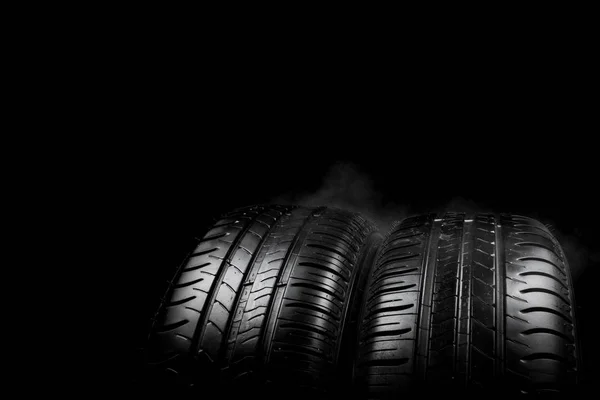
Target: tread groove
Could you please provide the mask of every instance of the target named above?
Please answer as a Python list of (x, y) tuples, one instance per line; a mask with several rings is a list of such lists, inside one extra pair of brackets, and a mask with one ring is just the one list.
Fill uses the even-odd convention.
[(189, 258), (194, 257), (205, 255), (211, 253), (220, 249), (219, 247), (216, 247), (211, 249), (203, 251), (202, 251), (195, 253), (191, 254)]
[(331, 233), (322, 231), (314, 231), (313, 234), (315, 235), (319, 235), (326, 236), (336, 239), (334, 240), (339, 240), (348, 245), (350, 249), (358, 250), (357, 246), (345, 237), (342, 235), (335, 235)]
[(394, 271), (392, 272), (387, 272), (382, 274), (375, 279), (372, 284), (374, 285), (381, 281), (387, 278), (399, 276), (402, 276), (419, 270), (419, 268), (409, 268), (407, 269)]
[(209, 262), (183, 269), (182, 272), (188, 272), (196, 270), (202, 268), (206, 266), (211, 265), (211, 263)]
[[(375, 359), (362, 362), (358, 364), (359, 367), (363, 367), (368, 366), (368, 367), (379, 366), (398, 366), (406, 364), (409, 362), (409, 358), (394, 358), (392, 359)], [(381, 386), (387, 386), (386, 384)], [(375, 386), (374, 384), (370, 386)]]
[(565, 314), (553, 309), (545, 307), (532, 307), (521, 310), (521, 313), (525, 314), (533, 312), (545, 312), (553, 314), (559, 316), (565, 320), (569, 323), (573, 323), (572, 319), (565, 315)]
[(402, 329), (394, 330), (382, 331), (372, 332), (366, 335), (363, 340), (365, 342), (372, 338), (376, 337), (395, 336), (404, 334), (409, 332), (413, 329), (411, 328), (406, 328)]
[(314, 284), (302, 282), (295, 282), (290, 285), (290, 286), (307, 288), (310, 289), (323, 292), (333, 297), (339, 301), (343, 303), (343, 299), (336, 293), (330, 290)]
[(410, 247), (418, 246), (420, 243), (408, 242), (410, 243), (402, 244), (392, 244), (380, 254), (382, 258), (384, 257), (388, 254), (392, 252), (396, 251)]
[(349, 262), (353, 262), (352, 261), (347, 255), (340, 251), (330, 246), (322, 244), (310, 243), (305, 245), (308, 247), (314, 248), (318, 248), (327, 251), (332, 252), (339, 255)]
[[(275, 349), (274, 352), (277, 353), (301, 353), (316, 356), (320, 358), (326, 358), (326, 355), (318, 351), (309, 348), (305, 346), (291, 343), (284, 343), (286, 347), (285, 349)], [(293, 349), (287, 349), (287, 347), (291, 347)]]
[(324, 314), (328, 315), (329, 316), (335, 320), (339, 320), (341, 318), (340, 317), (336, 315), (331, 311), (323, 307), (311, 304), (298, 302), (293, 302), (295, 303), (290, 303), (285, 306), (290, 307), (295, 307), (307, 309)]
[(407, 285), (395, 286), (386, 288), (382, 288), (378, 289), (372, 293), (371, 297), (377, 297), (385, 293), (400, 291), (406, 290), (417, 286), (417, 284), (409, 284)]
[(329, 338), (334, 339), (335, 336), (330, 332), (324, 329), (320, 329), (310, 325), (298, 322), (287, 322), (281, 324), (280, 327), (281, 329), (286, 328), (290, 328), (295, 329), (302, 330), (315, 333), (320, 334)]
[(348, 277), (343, 275), (343, 274), (330, 267), (318, 263), (312, 262), (304, 261), (297, 264), (300, 266), (305, 266), (323, 270), (338, 276), (346, 281), (347, 281)]
[(542, 276), (550, 278), (561, 284), (565, 289), (568, 289), (567, 285), (562, 281), (556, 277), (550, 274), (544, 272), (534, 271), (527, 271), (529, 272), (525, 272), (519, 273), (519, 276), (533, 276), (531, 275), (538, 276)]
[(554, 248), (549, 247), (543, 244), (535, 242), (520, 242), (516, 243), (517, 246), (526, 247), (536, 247), (545, 249), (551, 252), (556, 255), (558, 259), (562, 259), (562, 257), (556, 252)]
[(530, 289), (526, 289), (520, 290), (520, 293), (524, 294), (531, 293), (547, 293), (559, 298), (568, 305), (570, 305), (569, 301), (559, 294), (552, 290), (544, 288), (528, 288)]
[(166, 307), (170, 307), (180, 305), (196, 298), (196, 296), (191, 296), (181, 300), (173, 302), (170, 302), (166, 304)]
[(200, 278), (198, 279), (183, 283), (174, 285), (171, 287), (178, 289), (176, 288), (181, 288), (193, 285), (194, 284), (200, 282), (204, 280), (204, 278)]
[(562, 268), (561, 268), (553, 262), (552, 261), (537, 257), (519, 257), (521, 258), (517, 258), (517, 260), (522, 261), (534, 261), (543, 262), (551, 265), (555, 267), (562, 275), (566, 275)]
[(161, 333), (162, 333), (174, 330), (188, 323), (190, 321), (186, 319), (170, 324), (164, 325), (156, 329), (156, 332)]
[[(231, 233), (227, 232), (225, 232), (223, 233), (207, 237), (202, 238), (197, 244), (212, 240), (219, 239), (223, 237), (227, 236)], [(210, 229), (215, 229), (213, 228), (212, 228)]]
[(559, 355), (551, 353), (535, 353), (528, 355), (521, 358), (522, 360), (531, 361), (537, 360), (546, 359), (557, 361), (567, 364), (569, 364), (568, 360), (565, 358)]
[(529, 335), (542, 333), (555, 335), (560, 337), (570, 342), (572, 341), (572, 338), (565, 334), (556, 330), (548, 328), (531, 328), (520, 333), (523, 335)]
[(385, 307), (374, 310), (372, 310), (365, 316), (365, 320), (371, 319), (373, 317), (372, 316), (386, 312), (401, 311), (403, 311), (411, 308), (414, 307), (414, 304), (409, 304), (400, 306)]
[(530, 232), (524, 231), (520, 231), (518, 232), (514, 232), (514, 235), (532, 235), (544, 238), (545, 239), (552, 240), (550, 236), (546, 233), (547, 234), (542, 234), (538, 232)]
[(411, 254), (403, 256), (395, 257), (388, 259), (381, 263), (378, 267), (378, 269), (382, 269), (386, 267), (387, 265), (392, 264), (396, 262), (420, 257), (422, 255), (419, 253), (415, 254)]

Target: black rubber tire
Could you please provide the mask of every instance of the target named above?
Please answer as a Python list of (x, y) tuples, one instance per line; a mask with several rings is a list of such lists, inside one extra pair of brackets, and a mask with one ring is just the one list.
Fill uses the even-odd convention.
[(359, 328), (359, 350), (354, 364), (353, 379), (358, 393), (369, 398), (392, 398), (405, 392), (434, 393), (501, 394), (560, 395), (573, 390), (579, 365), (576, 343), (573, 287), (566, 258), (557, 240), (543, 224), (530, 218), (513, 215), (466, 215), (462, 213), (447, 213), (441, 217), (432, 214), (408, 218), (392, 229), (384, 241), (380, 254), (370, 275), (361, 312), (362, 324)]
[(199, 387), (216, 391), (221, 395), (237, 390), (246, 391), (263, 386), (275, 389), (285, 386), (294, 392), (324, 393), (336, 380), (342, 337), (346, 337), (344, 322), (352, 307), (353, 290), (363, 266), (374, 261), (368, 259), (382, 239), (372, 224), (357, 214), (335, 209), (266, 205), (241, 209), (224, 216), (205, 234), (177, 272), (158, 311), (149, 336), (147, 356), (152, 383), (160, 383), (165, 387)]

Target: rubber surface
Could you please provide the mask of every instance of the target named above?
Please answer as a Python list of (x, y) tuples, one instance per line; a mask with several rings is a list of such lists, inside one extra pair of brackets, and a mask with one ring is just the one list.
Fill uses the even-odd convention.
[(361, 269), (378, 243), (375, 227), (357, 214), (334, 209), (270, 205), (248, 207), (223, 216), (204, 236), (176, 274), (158, 311), (148, 340), (148, 364), (153, 383), (191, 387), (209, 387), (222, 395), (229, 390), (249, 391), (251, 387), (279, 387), (322, 394), (335, 381), (342, 338), (348, 336), (345, 332), (346, 313), (352, 312), (351, 297)]
[(559, 243), (542, 223), (529, 218), (512, 215), (469, 215), (447, 212), (442, 218), (432, 214), (407, 218), (392, 230), (383, 243), (381, 253), (371, 273), (361, 314), (362, 320), (359, 336), (359, 351), (354, 364), (354, 381), (359, 394), (368, 398), (393, 398), (405, 392), (478, 393), (513, 395), (558, 395), (571, 389), (576, 381), (578, 362), (573, 304), (573, 289), (568, 265)]

